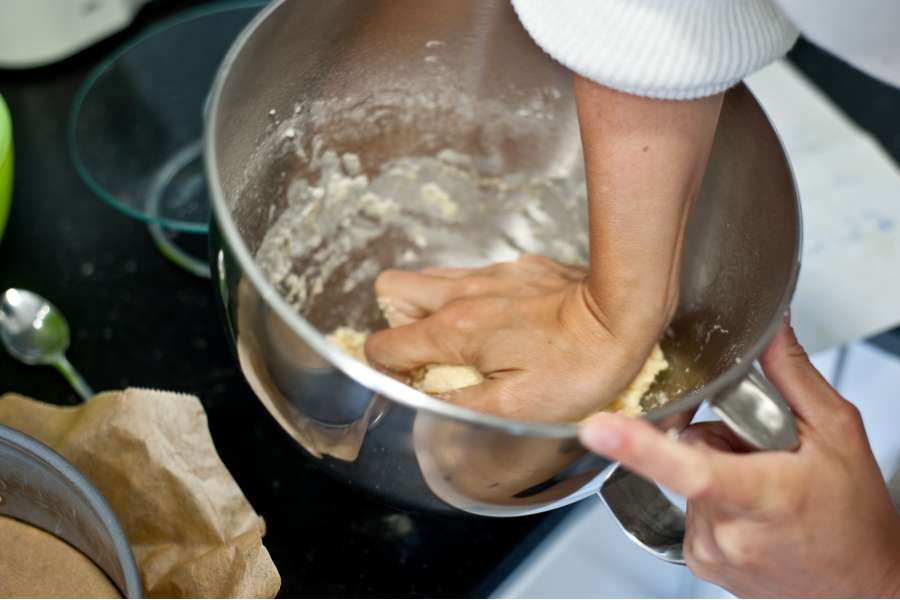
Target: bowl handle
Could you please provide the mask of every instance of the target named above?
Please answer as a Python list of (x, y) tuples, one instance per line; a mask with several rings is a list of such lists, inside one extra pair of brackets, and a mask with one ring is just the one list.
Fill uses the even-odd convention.
[[(599, 495), (628, 537), (656, 557), (671, 563), (684, 564), (683, 544), (685, 529), (685, 513), (665, 495), (656, 484), (641, 477), (619, 465), (615, 465), (601, 486)], [(715, 397), (710, 403), (713, 410), (743, 441), (760, 450), (795, 450), (799, 444), (795, 421), (791, 410), (778, 391), (756, 369), (752, 369), (744, 379)]]
[(774, 386), (757, 369), (752, 368), (746, 377), (738, 383), (719, 394), (710, 402), (712, 410), (724, 421), (733, 432), (752, 447), (762, 450), (795, 450), (800, 444), (794, 417), (789, 406)]

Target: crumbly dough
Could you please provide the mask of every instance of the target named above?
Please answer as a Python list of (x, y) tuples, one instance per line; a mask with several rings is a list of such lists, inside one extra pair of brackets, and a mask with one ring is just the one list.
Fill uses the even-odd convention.
[[(410, 374), (410, 384), (417, 389), (432, 395), (442, 394), (481, 383), (484, 379), (477, 369), (469, 366), (435, 364), (423, 367)], [(667, 369), (669, 365), (658, 343), (634, 380), (604, 411), (617, 412), (630, 416), (639, 416), (645, 412), (640, 402), (659, 374)], [(339, 327), (327, 337), (328, 341), (356, 359), (366, 363), (364, 345), (368, 334), (348, 327)]]
[(482, 374), (475, 368), (468, 366), (433, 364), (416, 370), (412, 375), (411, 383), (415, 388), (432, 395), (445, 393), (479, 384), (484, 380)]
[(640, 416), (645, 412), (641, 402), (642, 398), (647, 393), (659, 374), (668, 369), (669, 365), (658, 342), (653, 348), (642, 368), (631, 383), (605, 410), (609, 412), (618, 412), (630, 416)]
[(333, 345), (354, 358), (364, 363), (368, 364), (364, 350), (365, 342), (368, 334), (364, 332), (348, 327), (340, 327), (327, 336), (327, 340)]

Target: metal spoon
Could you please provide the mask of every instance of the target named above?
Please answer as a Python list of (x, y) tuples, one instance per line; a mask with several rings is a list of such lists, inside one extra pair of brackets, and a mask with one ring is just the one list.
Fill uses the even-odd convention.
[(28, 365), (51, 365), (57, 368), (84, 401), (95, 395), (90, 387), (66, 358), (65, 354), (70, 342), (69, 327), (63, 315), (51, 302), (34, 293), (23, 289), (9, 288), (0, 299), (0, 340), (11, 355)]

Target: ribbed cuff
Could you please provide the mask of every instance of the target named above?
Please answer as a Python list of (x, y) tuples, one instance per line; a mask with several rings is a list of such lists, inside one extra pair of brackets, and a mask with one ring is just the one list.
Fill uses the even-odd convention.
[(737, 83), (747, 75), (784, 55), (797, 39), (798, 31), (771, 0), (511, 0), (522, 24), (539, 46), (555, 59), (577, 73), (598, 83), (627, 93), (662, 99), (691, 99), (715, 94)]

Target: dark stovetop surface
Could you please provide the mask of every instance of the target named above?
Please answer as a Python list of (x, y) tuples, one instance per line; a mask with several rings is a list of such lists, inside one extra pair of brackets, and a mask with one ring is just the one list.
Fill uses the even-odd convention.
[[(0, 247), (0, 290), (13, 286), (32, 289), (50, 298), (68, 316), (74, 335), (69, 357), (98, 391), (138, 385), (194, 393), (203, 401), (219, 454), (269, 528), (265, 541), (283, 577), (283, 596), (479, 596), (489, 594), (551, 528), (565, 518), (567, 511), (508, 520), (409, 514), (390, 508), (343, 487), (317, 471), (253, 396), (236, 367), (225, 338), (209, 284), (173, 267), (156, 251), (144, 227), (101, 203), (80, 181), (66, 152), (65, 121), (76, 89), (90, 68), (126, 39), (178, 9), (203, 2), (170, 0), (149, 5), (129, 30), (59, 65), (28, 72), (0, 72), (0, 89), (13, 113), (16, 148), (16, 189), (9, 226)], [(900, 133), (894, 92), (854, 72), (803, 43), (792, 53), (796, 63), (834, 96), (841, 106), (877, 135), (896, 157), (900, 152)], [(76, 400), (60, 376), (48, 368), (24, 367), (0, 351), (0, 392), (14, 391), (50, 402), (70, 403)]]

